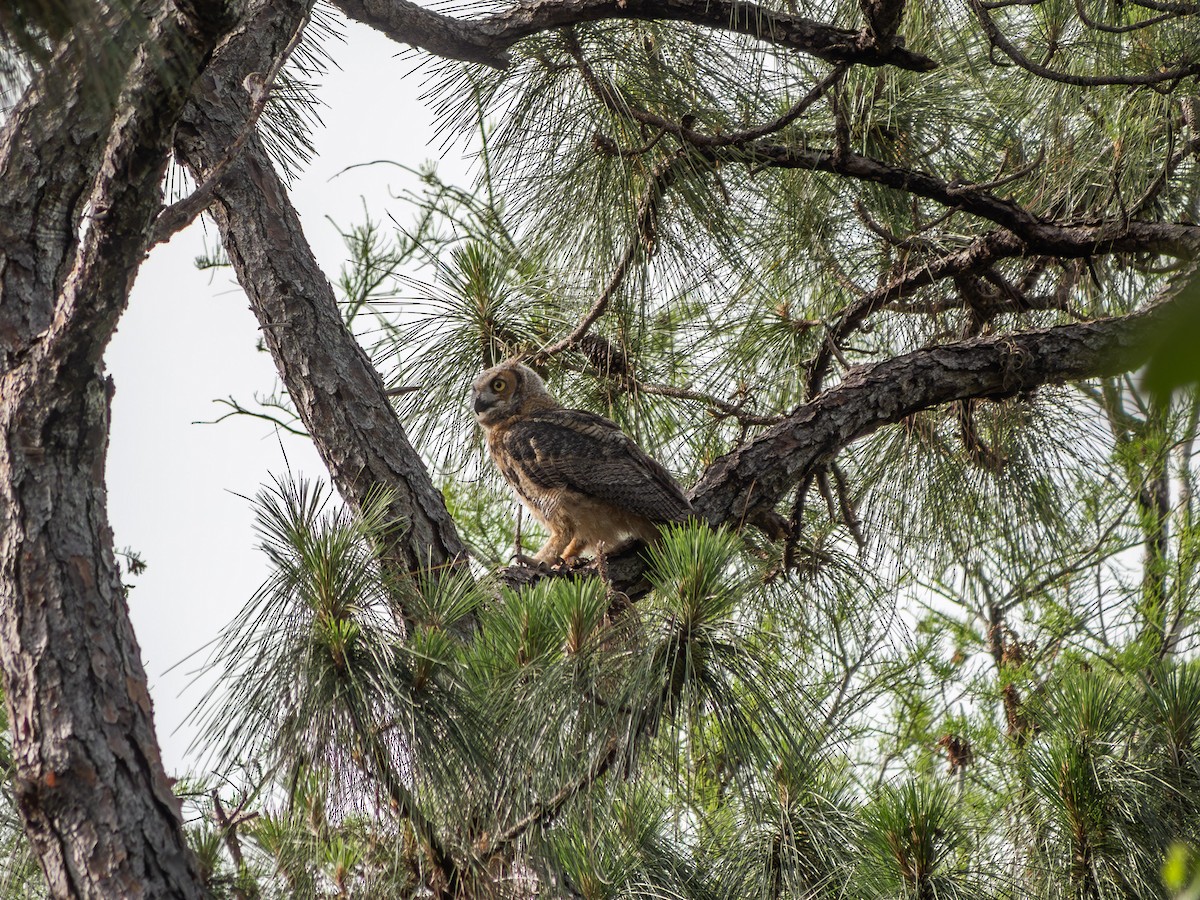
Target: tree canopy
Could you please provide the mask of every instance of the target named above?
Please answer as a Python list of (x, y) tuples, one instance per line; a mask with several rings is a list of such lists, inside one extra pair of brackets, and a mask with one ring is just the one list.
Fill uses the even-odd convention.
[[(1200, 7), (1171, 0), (874, 0), (798, 3), (673, 0), (542, 0), (437, 11), (402, 0), (21, 0), (0, 12), (0, 447), (0, 653), (7, 713), (0, 889), (15, 897), (441, 897), (1137, 898), (1200, 892), (1200, 663), (1197, 659), (1196, 366), (1200, 177)], [(203, 770), (172, 785), (159, 758), (146, 683), (107, 520), (104, 472), (110, 389), (102, 359), (145, 253), (202, 214), (213, 222), (287, 392), (271, 413), (311, 437), (332, 486), (277, 477), (257, 498), (258, 530), (270, 574), (208, 659), (219, 680), (197, 709)], [(539, 537), (488, 462), (464, 397), (478, 371), (513, 356), (536, 368), (562, 402), (610, 416), (685, 484), (697, 516), (654, 543), (551, 573), (508, 563)], [(309, 156), (320, 43), (342, 16), (368, 24), (411, 50), (440, 126), (477, 150), (477, 182), (458, 186), (423, 168), (419, 187), (348, 230), (345, 270), (321, 272), (286, 190)], [(179, 202), (163, 202), (167, 165), (183, 167), (195, 188)]]

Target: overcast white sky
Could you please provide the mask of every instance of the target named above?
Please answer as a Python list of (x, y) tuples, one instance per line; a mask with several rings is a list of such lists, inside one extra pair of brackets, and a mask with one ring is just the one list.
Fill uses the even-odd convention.
[[(188, 769), (185, 752), (194, 734), (182, 725), (202, 691), (188, 687), (195, 663), (177, 664), (209, 643), (247, 600), (265, 577), (264, 561), (255, 546), (249, 498), (274, 474), (288, 469), (326, 480), (326, 472), (308, 441), (277, 432), (266, 422), (239, 416), (214, 426), (192, 423), (217, 418), (224, 410), (212, 401), (232, 395), (248, 403), (254, 392), (271, 390), (276, 379), (270, 356), (257, 352), (258, 326), (231, 271), (198, 272), (193, 261), (205, 248), (202, 226), (194, 225), (152, 254), (140, 273), (129, 306), (106, 358), (116, 386), (108, 470), (109, 506), (117, 548), (130, 546), (149, 564), (129, 595), (132, 617), (151, 684), (158, 734), (168, 772)], [(435, 158), (446, 177), (465, 182), (468, 165), (457, 146), (444, 157), (434, 138), (430, 113), (418, 100), (423, 85), (410, 56), (397, 58), (401, 48), (363, 26), (346, 25), (344, 43), (329, 45), (338, 66), (325, 77), (320, 93), (325, 128), (314, 135), (318, 153), (291, 192), (308, 237), (328, 277), (335, 280), (346, 253), (331, 219), (345, 226), (362, 220), (363, 200), (376, 218), (389, 208), (404, 222), (403, 207), (389, 195), (411, 184), (396, 166), (368, 166), (337, 176), (347, 166), (384, 158), (412, 166)], [(209, 226), (209, 244), (216, 246), (215, 229)]]

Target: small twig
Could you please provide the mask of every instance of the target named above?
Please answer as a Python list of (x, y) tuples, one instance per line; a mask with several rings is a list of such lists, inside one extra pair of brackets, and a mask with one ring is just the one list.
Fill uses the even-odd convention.
[[(245, 869), (244, 857), (237, 834), (237, 827), (258, 817), (258, 811), (241, 815), (242, 805), (238, 807), (231, 816), (227, 814), (221, 801), (218, 790), (214, 789), (210, 793), (213, 803), (214, 818), (222, 832), (222, 837), (239, 874)], [(235, 883), (233, 888), (234, 894), (240, 900), (251, 900), (251, 894), (246, 891)]]
[(947, 184), (947, 193), (952, 196), (970, 191), (975, 192), (991, 191), (999, 187), (1004, 186), (1030, 174), (1044, 162), (1045, 152), (1044, 148), (1040, 148), (1035, 159), (1006, 176), (998, 176), (989, 182), (977, 183), (962, 182), (956, 179)]
[(848, 64), (839, 63), (784, 114), (778, 118), (762, 125), (724, 135), (699, 135), (689, 130), (685, 136), (690, 142), (702, 146), (726, 146), (746, 143), (777, 132), (793, 122), (803, 114), (832, 87), (840, 81), (848, 69)]
[(835, 463), (830, 463), (830, 469), (833, 473), (836, 487), (837, 498), (843, 521), (860, 549), (866, 547), (866, 542), (861, 530), (861, 522), (857, 515), (857, 511), (849, 493), (848, 482), (842, 469)]
[(1169, 82), (1178, 82), (1183, 79), (1200, 73), (1200, 63), (1195, 63), (1176, 69), (1148, 74), (1123, 76), (1115, 75), (1082, 76), (1051, 68), (1043, 64), (1035, 62), (1018, 50), (1016, 46), (1004, 36), (989, 14), (989, 9), (995, 8), (995, 4), (986, 4), (980, 0), (968, 0), (969, 5), (975, 13), (987, 36), (993, 50), (998, 49), (1016, 65), (1034, 74), (1052, 81), (1079, 86), (1137, 85), (1154, 86)]
[(529, 359), (530, 365), (537, 365), (556, 354), (576, 346), (595, 322), (602, 316), (641, 252), (648, 257), (653, 254), (656, 237), (657, 210), (662, 196), (676, 177), (678, 157), (674, 156), (658, 165), (651, 174), (639, 206), (636, 229), (625, 249), (605, 288), (584, 317), (568, 335), (532, 354)]
[[(568, 49), (589, 89), (611, 111), (644, 125), (654, 128), (659, 132), (647, 149), (663, 135), (669, 133), (686, 143), (699, 148), (729, 147), (747, 143), (782, 130), (801, 116), (832, 87), (840, 81), (849, 67), (847, 63), (839, 63), (820, 81), (782, 115), (769, 122), (740, 131), (713, 135), (694, 131), (687, 116), (683, 122), (676, 122), (633, 106), (618, 89), (599, 78), (584, 57), (582, 47), (573, 31), (568, 29), (564, 34)], [(610, 138), (602, 149), (625, 155)]]
[(785, 573), (795, 568), (795, 555), (803, 524), (803, 515), (806, 497), (814, 478), (810, 473), (800, 483), (797, 488), (788, 521), (788, 533), (784, 541), (782, 561), (782, 566)]
[(245, 408), (231, 395), (228, 399), (220, 399), (212, 401), (227, 406), (232, 410), (214, 420), (195, 420), (190, 424), (214, 425), (224, 421), (229, 418), (240, 415), (264, 420), (288, 432), (301, 437), (309, 437), (307, 432), (292, 425), (269, 413), (256, 411)]
[(978, 400), (971, 398), (957, 402), (958, 419), (960, 428), (960, 437), (969, 460), (978, 467), (998, 474), (1009, 462), (1008, 458), (1002, 453), (989, 446), (981, 437), (975, 423), (974, 411)]
[(835, 145), (831, 155), (835, 166), (841, 166), (850, 154), (850, 126), (849, 119), (842, 105), (838, 92), (834, 91), (830, 96), (831, 107), (834, 120), (834, 127)]
[(593, 144), (599, 153), (608, 156), (623, 158), (632, 158), (643, 155), (657, 145), (661, 139), (667, 132), (660, 127), (651, 139), (640, 147), (626, 148), (621, 147), (615, 140), (598, 131), (593, 134)]
[(1118, 34), (1124, 34), (1150, 27), (1179, 16), (1183, 14), (1178, 12), (1166, 12), (1158, 16), (1141, 21), (1122, 26), (1111, 26), (1093, 20), (1087, 13), (1085, 5), (1081, 0), (1075, 0), (1075, 8), (1081, 22), (1088, 27), (1105, 33)]
[(815, 472), (815, 479), (820, 493), (826, 504), (828, 516), (831, 521), (836, 521), (839, 517), (837, 505), (829, 480), (829, 472), (828, 467), (822, 467)]
[(873, 217), (861, 199), (855, 198), (854, 203), (854, 209), (859, 219), (867, 229), (878, 236), (891, 245), (906, 250), (923, 250), (927, 251), (936, 249), (936, 244), (928, 239), (911, 235), (907, 237), (899, 237)]
[(782, 422), (783, 416), (768, 416), (745, 412), (740, 404), (729, 403), (709, 394), (685, 388), (659, 384), (638, 382), (630, 378), (629, 382), (636, 391), (658, 396), (702, 402), (710, 405), (721, 414), (718, 418), (736, 418), (740, 424), (767, 426)]
[(513, 558), (519, 558), (524, 555), (523, 548), (522, 534), (523, 516), (524, 509), (523, 504), (518, 503), (516, 513), (515, 521), (514, 544), (514, 553)]

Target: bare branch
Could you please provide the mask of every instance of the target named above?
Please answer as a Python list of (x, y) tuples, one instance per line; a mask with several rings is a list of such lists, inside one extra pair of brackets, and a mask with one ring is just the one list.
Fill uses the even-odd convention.
[(929, 71), (937, 66), (932, 59), (905, 49), (901, 41), (882, 48), (869, 31), (842, 29), (750, 3), (727, 0), (540, 0), (516, 5), (505, 11), (477, 19), (459, 19), (433, 12), (407, 0), (334, 0), (334, 5), (351, 18), (374, 27), (398, 42), (409, 44), (445, 58), (478, 63), (502, 69), (511, 64), (509, 49), (521, 39), (542, 32), (590, 22), (618, 19), (680, 21), (741, 34), (830, 61), (876, 66), (889, 65), (916, 71)]
[(992, 45), (999, 49), (1018, 66), (1036, 75), (1057, 82), (1087, 87), (1111, 85), (1140, 85), (1151, 86), (1177, 81), (1200, 74), (1200, 62), (1187, 64), (1174, 69), (1139, 75), (1105, 75), (1081, 76), (1054, 69), (1033, 61), (1019, 51), (1014, 44), (1005, 37), (989, 14), (988, 9), (980, 0), (968, 0), (970, 6), (975, 13)]
[(1015, 202), (998, 197), (986, 190), (988, 186), (943, 180), (924, 172), (891, 165), (856, 153), (809, 149), (759, 143), (747, 149), (748, 161), (755, 165), (829, 172), (894, 188), (979, 216), (1002, 226), (1021, 239), (1031, 253), (1069, 258), (1104, 252), (1149, 252), (1188, 257), (1200, 249), (1200, 226), (1187, 223), (1166, 223), (1107, 220), (1082, 224), (1065, 224), (1041, 218)]

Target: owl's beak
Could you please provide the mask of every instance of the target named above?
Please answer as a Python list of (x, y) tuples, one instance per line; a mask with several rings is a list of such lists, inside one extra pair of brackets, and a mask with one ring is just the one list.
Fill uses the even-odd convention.
[(482, 393), (475, 393), (473, 400), (473, 407), (476, 414), (480, 414), (484, 412), (494, 404), (494, 400), (490, 399)]

